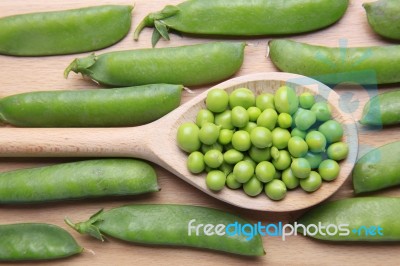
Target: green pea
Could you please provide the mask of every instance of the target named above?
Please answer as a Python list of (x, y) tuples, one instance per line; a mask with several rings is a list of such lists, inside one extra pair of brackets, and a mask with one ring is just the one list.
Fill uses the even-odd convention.
[(147, 163), (139, 160), (129, 159), (94, 159), (76, 162), (64, 163), (36, 168), (22, 169), (0, 173), (0, 204), (11, 204), (45, 202), (53, 202), (59, 200), (91, 198), (95, 197), (115, 195), (133, 195), (159, 191), (156, 174), (153, 168)]
[(279, 158), (277, 159), (273, 159), (272, 162), (276, 169), (279, 170), (284, 170), (290, 167), (291, 161), (292, 163), (291, 157), (288, 151), (286, 150), (281, 150), (279, 153)]
[(255, 170), (253, 166), (250, 162), (246, 161), (241, 161), (234, 166), (233, 173), (237, 181), (241, 183), (245, 183), (250, 180), (250, 179), (254, 174)]
[(196, 123), (199, 128), (201, 128), (204, 123), (214, 123), (214, 114), (210, 111), (207, 109), (201, 109), (197, 114), (196, 119)]
[(298, 187), (300, 183), (300, 181), (293, 173), (292, 169), (290, 167), (282, 172), (282, 180), (288, 189), (294, 189)]
[(73, 237), (65, 230), (55, 225), (40, 223), (21, 223), (17, 224), (4, 224), (0, 225), (0, 233), (1, 237), (0, 246), (0, 262), (9, 261), (27, 261), (50, 260), (64, 258), (81, 253), (84, 249), (79, 246)]
[(207, 145), (211, 145), (217, 142), (219, 136), (220, 126), (218, 126), (212, 123), (204, 123), (200, 129), (199, 134), (199, 138), (201, 142)]
[(254, 146), (252, 146), (248, 152), (249, 155), (251, 159), (258, 163), (259, 162), (263, 161), (267, 161), (271, 159), (270, 148), (268, 148), (260, 149)]
[(308, 151), (308, 146), (305, 140), (300, 137), (296, 136), (289, 138), (288, 146), (288, 150), (292, 156), (297, 158), (302, 157), (306, 155)]
[(204, 154), (211, 150), (217, 150), (221, 152), (223, 151), (223, 146), (219, 143), (217, 142), (211, 145), (202, 144), (201, 148), (201, 152)]
[(240, 106), (246, 109), (250, 107), (255, 105), (255, 97), (254, 93), (250, 90), (246, 88), (238, 88), (240, 89), (236, 89), (230, 94), (229, 99), (229, 104), (232, 109), (237, 106)]
[(257, 127), (257, 124), (253, 122), (250, 122), (244, 127), (240, 129), (243, 130), (249, 133), (249, 134), (251, 133), (253, 129)]
[(297, 110), (299, 105), (299, 101), (297, 96), (296, 93), (293, 88), (286, 86), (281, 86), (276, 92), (274, 97), (274, 101), (276, 109), (279, 113), (287, 113), (291, 115), (293, 115)]
[(299, 97), (299, 101), (300, 107), (305, 109), (309, 109), (313, 106), (315, 102), (315, 98), (314, 95), (309, 92), (303, 92)]
[(205, 99), (207, 109), (215, 113), (220, 113), (226, 110), (228, 106), (229, 101), (229, 97), (228, 93), (224, 90), (220, 89), (211, 89), (207, 94), (206, 101)]
[[(149, 48), (120, 51), (114, 51), (98, 55), (92, 54), (86, 57), (75, 59), (65, 70), (64, 75), (67, 77), (70, 71), (84, 75), (101, 84), (113, 86), (133, 86), (137, 85), (165, 83), (170, 84), (180, 84), (186, 86), (192, 86), (206, 84), (222, 80), (232, 75), (239, 69), (243, 62), (245, 43), (229, 42), (212, 42), (210, 43), (153, 49)], [(196, 64), (190, 64), (183, 62), (196, 62)]]
[(204, 156), (201, 152), (195, 151), (190, 154), (187, 161), (187, 165), (188, 169), (191, 173), (196, 174), (203, 172), (205, 168), (204, 157)]
[(239, 151), (245, 151), (249, 150), (251, 146), (251, 142), (250, 135), (248, 132), (241, 130), (234, 132), (232, 139), (232, 144), (234, 148), (235, 149)]
[(231, 110), (227, 110), (223, 112), (215, 115), (215, 124), (221, 126), (221, 129), (226, 129), (233, 130), (234, 128), (233, 124), (232, 126), (231, 114)]
[(237, 189), (241, 187), (242, 187), (242, 183), (239, 183), (236, 179), (233, 173), (231, 173), (227, 176), (226, 181), (226, 186), (227, 184), (228, 188), (233, 189)]
[(190, 153), (199, 150), (201, 146), (201, 143), (199, 137), (199, 129), (198, 127), (195, 123), (189, 122), (180, 125), (177, 132), (177, 138), (178, 146), (183, 150), (186, 152)]
[(256, 107), (260, 109), (262, 113), (265, 109), (274, 109), (275, 111), (274, 98), (274, 94), (270, 93), (262, 93), (256, 97)]
[(335, 161), (339, 161), (345, 159), (347, 156), (349, 152), (349, 148), (347, 144), (348, 143), (341, 142), (337, 142), (330, 145), (327, 150), (327, 154), (329, 158), (335, 160)]
[(225, 186), (226, 178), (225, 174), (221, 171), (217, 170), (213, 170), (208, 173), (206, 177), (206, 184), (209, 189), (214, 191), (218, 191), (222, 190)]
[(217, 169), (221, 171), (226, 175), (224, 176), (228, 176), (231, 173), (233, 172), (233, 165), (231, 164), (226, 163), (228, 162), (223, 162), (219, 168)]
[(323, 159), (322, 153), (318, 153), (308, 152), (307, 153), (304, 157), (309, 163), (311, 167), (311, 169), (317, 169), (322, 161)]
[(249, 121), (249, 116), (246, 109), (241, 106), (235, 106), (232, 110), (231, 117), (232, 125), (239, 128), (244, 127)]
[(280, 113), (278, 117), (278, 123), (279, 127), (284, 128), (282, 129), (286, 129), (290, 127), (291, 127), (292, 123), (292, 118), (289, 114), (285, 113)]
[(342, 125), (338, 122), (334, 120), (328, 120), (321, 125), (319, 126), (318, 131), (322, 133), (325, 136), (328, 143), (332, 143), (337, 142), (341, 140), (343, 136), (343, 129)]
[(272, 134), (270, 130), (266, 128), (262, 127), (256, 127), (251, 131), (250, 138), (253, 145), (258, 148), (264, 148), (271, 147), (272, 145)]
[(271, 162), (267, 161), (263, 161), (259, 163), (258, 164), (255, 169), (256, 177), (262, 182), (266, 183), (271, 181), (274, 179), (276, 172), (276, 170), (274, 166)]
[(257, 164), (249, 155), (245, 155), (243, 161), (245, 161), (251, 164), (254, 169), (255, 169)]
[(242, 153), (234, 149), (232, 149), (227, 151), (226, 151), (223, 156), (224, 157), (224, 161), (230, 164), (235, 164), (243, 160), (244, 156)]
[(294, 158), (291, 164), (291, 169), (294, 175), (298, 178), (302, 179), (306, 178), (310, 175), (311, 171), (311, 167), (309, 163), (306, 159), (302, 158)]
[(218, 138), (218, 142), (222, 145), (226, 145), (230, 143), (231, 143), (232, 138), (234, 133), (233, 130), (225, 129), (221, 129)]
[(315, 171), (311, 171), (308, 177), (303, 179), (300, 179), (300, 185), (303, 190), (307, 192), (313, 192), (319, 189), (322, 184), (322, 179), (320, 175)]
[(331, 181), (336, 179), (338, 176), (340, 171), (340, 167), (338, 163), (336, 161), (329, 159), (322, 161), (320, 165), (319, 166), (318, 171), (321, 176), (323, 180), (327, 181)]
[(265, 127), (270, 130), (273, 130), (275, 127), (277, 122), (278, 116), (277, 112), (273, 109), (268, 109), (270, 108), (266, 109), (260, 114), (260, 115), (257, 120), (257, 125), (261, 127)]
[(247, 109), (247, 112), (249, 116), (249, 121), (254, 122), (256, 122), (258, 118), (261, 113), (261, 111), (258, 107), (252, 106)]
[(248, 224), (250, 222), (227, 212), (205, 207), (186, 205), (162, 204), (139, 204), (135, 205), (127, 205), (119, 207), (106, 211), (101, 211), (91, 216), (89, 220), (84, 222), (74, 224), (66, 218), (66, 222), (77, 231), (82, 234), (88, 234), (104, 241), (103, 234), (126, 241), (143, 244), (148, 244), (170, 246), (185, 246), (197, 248), (203, 248), (250, 256), (260, 256), (265, 254), (263, 249), (261, 236), (257, 235), (250, 239), (246, 236), (242, 235), (237, 235), (234, 237), (226, 235), (218, 235), (208, 236), (204, 234), (203, 228), (198, 236), (196, 236), (196, 227), (201, 224), (210, 224), (215, 225), (222, 224), (226, 225), (235, 223), (242, 224)]
[(0, 99), (0, 122), (7, 123), (17, 126), (24, 127), (121, 127), (142, 125), (157, 120), (179, 106), (181, 99), (182, 86), (178, 85), (158, 84), (133, 87), (109, 89), (62, 90), (60, 91), (38, 91), (11, 95)]
[(316, 115), (316, 119), (319, 121), (323, 121), (321, 122), (327, 121), (332, 118), (332, 116), (331, 107), (325, 102), (317, 102), (312, 106), (311, 111)]
[(302, 110), (302, 111), (297, 114), (295, 120), (296, 127), (301, 130), (305, 131), (309, 129), (316, 121), (316, 117), (315, 113), (309, 110), (303, 109)]
[(287, 147), (288, 145), (289, 140), (290, 140), (291, 136), (290, 132), (286, 129), (283, 129), (278, 127), (273, 130), (272, 131), (272, 145), (279, 149), (283, 149)]
[(303, 131), (299, 129), (296, 127), (297, 128), (293, 128), (291, 132), (291, 135), (292, 137), (297, 136), (303, 139), (307, 138), (306, 137), (307, 133), (306, 131)]
[(310, 131), (306, 136), (306, 142), (308, 146), (310, 151), (315, 153), (324, 152), (327, 144), (325, 136), (320, 132), (318, 131)]
[(211, 150), (204, 154), (204, 161), (206, 165), (212, 168), (217, 168), (221, 166), (223, 162), (223, 156), (220, 150)]
[(280, 152), (279, 149), (274, 146), (272, 148), (271, 146), (270, 154), (271, 152), (271, 156), (274, 160), (278, 160), (280, 156)]
[(263, 190), (263, 185), (254, 175), (250, 180), (243, 184), (243, 189), (245, 193), (249, 196), (254, 197), (260, 194)]
[(98, 50), (109, 46), (119, 41), (128, 34), (131, 26), (132, 6), (124, 5), (103, 5), (69, 10), (34, 13), (17, 15), (6, 17), (0, 19), (0, 54), (4, 54), (20, 56), (39, 56), (50, 55), (71, 54)]
[(286, 196), (287, 190), (286, 186), (284, 182), (278, 179), (275, 179), (270, 182), (268, 182), (265, 186), (265, 192), (269, 199), (276, 200), (276, 201), (281, 200)]

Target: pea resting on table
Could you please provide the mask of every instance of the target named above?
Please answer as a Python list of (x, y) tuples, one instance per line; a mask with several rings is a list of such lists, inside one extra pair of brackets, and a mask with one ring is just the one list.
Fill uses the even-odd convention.
[(179, 106), (181, 99), (182, 85), (157, 84), (133, 87), (110, 89), (65, 90), (57, 91), (43, 91), (31, 92), (8, 96), (0, 99), (0, 122), (22, 127), (103, 127), (126, 126), (134, 126), (151, 122), (163, 116)]
[(96, 160), (88, 160), (34, 168), (22, 169), (0, 173), (0, 204), (13, 204), (30, 203), (51, 202), (59, 200), (67, 200), (111, 196), (134, 195), (159, 191), (156, 174), (152, 166), (145, 162), (140, 160), (130, 159), (98, 159)]
[(111, 52), (98, 55), (92, 54), (86, 57), (75, 59), (65, 70), (64, 74), (66, 78), (70, 71), (84, 75), (101, 84), (112, 86), (131, 86), (162, 83), (175, 84), (181, 84), (185, 86), (190, 86), (201, 85), (219, 81), (227, 78), (235, 73), (241, 66), (243, 62), (245, 43), (241, 42), (213, 42), (209, 43), (174, 47), (151, 49), (141, 49)]
[(279, 1), (269, 0), (255, 0), (251, 1), (237, 0), (216, 0), (212, 1), (192, 0), (187, 0), (175, 6), (168, 5), (159, 12), (151, 13), (145, 17), (135, 30), (134, 37), (136, 41), (139, 37), (140, 33), (144, 27), (155, 27), (153, 34), (152, 41), (153, 47), (161, 36), (169, 41), (168, 29), (180, 32), (195, 34), (206, 34), (246, 36), (288, 34), (301, 33), (316, 30), (331, 25), (342, 17), (346, 10), (348, 5), (349, 0), (338, 0), (334, 1), (326, 0), (286, 0), (283, 6)]
[(19, 224), (10, 224), (0, 225), (0, 234), (1, 238), (0, 245), (0, 262), (3, 261), (50, 260), (69, 257), (81, 253), (84, 249), (79, 246), (71, 235), (63, 229), (55, 225), (39, 223), (21, 223)]
[(20, 56), (39, 56), (65, 54), (77, 53), (97, 50), (111, 45), (122, 39), (129, 31), (131, 24), (131, 16), (132, 6), (114, 5), (104, 5), (70, 10), (34, 13), (18, 15), (0, 18), (0, 54)]
[(335, 180), (340, 174), (340, 166), (338, 162), (346, 158), (349, 151), (347, 143), (342, 141), (344, 130), (340, 123), (332, 119), (332, 110), (326, 102), (316, 102), (314, 96), (308, 92), (304, 92), (298, 97), (294, 89), (283, 85), (275, 94), (265, 93), (256, 96), (254, 92), (246, 88), (239, 88), (234, 90), (229, 94), (220, 89), (210, 89), (207, 94), (205, 109), (201, 109), (196, 116), (196, 123), (190, 122), (184, 123), (178, 127), (177, 138), (178, 146), (189, 155), (187, 163), (187, 167), (192, 174), (208, 173), (205, 181), (208, 188), (216, 192), (224, 189), (225, 185), (231, 189), (243, 188), (244, 193), (252, 197), (258, 196), (264, 190), (266, 195), (273, 200), (282, 200), (288, 191), (299, 187), (310, 194), (320, 188), (324, 181), (330, 182)]
[(66, 219), (67, 224), (80, 233), (84, 234), (88, 234), (100, 240), (104, 241), (104, 234), (126, 241), (135, 243), (174, 246), (183, 246), (222, 251), (230, 253), (248, 256), (261, 256), (265, 254), (261, 237), (258, 233), (250, 239), (243, 234), (231, 236), (227, 234), (219, 235), (215, 234), (207, 236), (205, 232), (200, 226), (196, 232), (196, 225), (204, 224), (210, 224), (215, 226), (221, 224), (226, 226), (233, 223), (248, 224), (249, 222), (235, 215), (227, 213), (214, 209), (204, 207), (184, 205), (146, 205), (130, 205), (119, 207), (106, 211), (102, 210), (91, 216), (88, 221), (73, 224), (69, 219)]

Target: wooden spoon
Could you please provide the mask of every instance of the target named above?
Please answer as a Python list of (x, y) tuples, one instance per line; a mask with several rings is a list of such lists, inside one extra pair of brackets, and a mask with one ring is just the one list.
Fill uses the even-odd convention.
[(139, 127), (110, 128), (0, 128), (0, 157), (135, 157), (151, 161), (161, 166), (202, 191), (218, 199), (239, 207), (256, 210), (282, 212), (298, 210), (312, 206), (326, 199), (339, 189), (350, 174), (357, 156), (358, 144), (357, 132), (355, 123), (349, 112), (338, 108), (340, 96), (326, 86), (312, 79), (298, 75), (278, 72), (254, 74), (231, 79), (216, 86), (230, 92), (237, 88), (246, 87), (254, 91), (257, 95), (263, 92), (275, 92), (281, 85), (287, 85), (295, 88), (298, 94), (307, 91), (327, 99), (332, 106), (334, 118), (344, 126), (345, 132), (344, 140), (350, 145), (350, 152), (346, 160), (342, 161), (340, 175), (335, 181), (323, 183), (322, 187), (314, 193), (307, 193), (300, 189), (288, 192), (286, 197), (280, 201), (273, 201), (267, 198), (264, 193), (254, 198), (248, 196), (241, 190), (233, 190), (226, 188), (219, 192), (212, 192), (205, 186), (205, 174), (194, 175), (189, 172), (186, 167), (187, 154), (177, 147), (176, 138), (177, 129), (182, 122), (194, 121), (198, 111), (205, 106), (204, 101), (208, 92), (204, 92), (157, 121)]

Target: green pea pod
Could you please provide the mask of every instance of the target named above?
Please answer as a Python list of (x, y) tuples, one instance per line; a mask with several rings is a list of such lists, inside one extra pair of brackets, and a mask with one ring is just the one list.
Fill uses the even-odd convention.
[(335, 48), (311, 45), (289, 40), (274, 40), (269, 43), (269, 54), (272, 61), (280, 70), (312, 77), (324, 83), (331, 84), (338, 84), (344, 82), (355, 82), (361, 84), (383, 84), (400, 82), (400, 45), (369, 47), (345, 48)]
[(0, 261), (12, 261), (35, 260), (49, 260), (68, 257), (82, 252), (83, 248), (79, 246), (71, 235), (63, 229), (57, 226), (49, 224), (33, 223), (22, 223), (20, 224), (14, 224), (0, 225), (0, 234), (1, 238), (0, 245)]
[(239, 69), (243, 62), (245, 43), (239, 42), (214, 42), (210, 43), (176, 47), (152, 49), (140, 49), (107, 53), (97, 56), (93, 54), (87, 57), (75, 59), (67, 68), (64, 73), (66, 78), (71, 70), (76, 73), (81, 73), (102, 84), (118, 86), (130, 86), (160, 83), (181, 84), (188, 86), (201, 85), (222, 80), (232, 75)]
[(0, 54), (20, 56), (40, 56), (77, 53), (96, 50), (109, 46), (117, 42), (127, 35), (131, 25), (131, 16), (132, 6), (105, 5), (92, 7), (62, 11), (47, 12), (18, 15), (6, 17), (0, 19)]
[(107, 196), (135, 195), (140, 194), (159, 191), (156, 174), (153, 168), (147, 163), (143, 161), (131, 159), (101, 159), (97, 160), (88, 160), (29, 169), (23, 169), (0, 173), (0, 204), (34, 203), (61, 200), (89, 198)]
[[(166, 204), (164, 205), (132, 205), (115, 208), (108, 211), (100, 211), (91, 217), (88, 221), (74, 224), (66, 218), (66, 223), (82, 234), (88, 234), (100, 240), (103, 240), (103, 233), (110, 236), (123, 240), (136, 243), (166, 245), (184, 246), (209, 249), (250, 256), (260, 256), (265, 254), (261, 237), (256, 235), (249, 239), (242, 234), (237, 234), (229, 237), (222, 226), (234, 223), (244, 224), (248, 222), (234, 215), (230, 214), (214, 209), (199, 206), (171, 205)], [(207, 226), (207, 235), (204, 229), (203, 226)], [(215, 232), (210, 229), (212, 224)]]
[[(313, 238), (322, 240), (335, 241), (365, 241), (372, 242), (395, 241), (400, 241), (400, 224), (398, 220), (398, 213), (400, 213), (400, 198), (380, 197), (362, 197), (358, 198), (352, 198), (334, 201), (323, 204), (316, 207), (307, 212), (297, 220), (297, 227), (299, 232)], [(309, 228), (307, 233), (304, 228)], [(304, 227), (300, 226), (299, 224), (304, 225)], [(317, 226), (320, 230), (316, 230)]]
[(112, 89), (49, 91), (43, 91), (24, 93), (10, 96), (0, 99), (0, 122), (7, 123), (15, 126), (30, 127), (99, 127), (132, 126), (148, 123), (153, 121), (163, 116), (179, 106), (181, 98), (181, 92), (183, 87), (180, 85), (158, 84)]
[(400, 6), (398, 0), (380, 0), (375, 2), (364, 3), (363, 6), (366, 11), (369, 24), (375, 32), (384, 37), (392, 39), (400, 40), (400, 24), (399, 20)]
[(375, 126), (385, 126), (399, 124), (400, 122), (400, 90), (395, 90), (380, 94), (370, 99), (364, 107), (360, 123), (364, 125)]
[[(179, 32), (195, 34), (203, 34), (249, 36), (265, 35), (288, 34), (299, 33), (311, 31), (331, 25), (342, 17), (348, 6), (348, 0), (338, 0), (334, 1), (328, 0), (286, 0), (284, 6), (281, 1), (271, 0), (255, 0), (251, 1), (235, 0), (216, 0), (212, 1), (198, 0), (187, 0), (175, 6), (168, 5), (159, 12), (151, 13), (145, 17), (135, 30), (134, 37), (136, 41), (144, 27), (155, 27), (155, 31), (161, 36), (168, 40), (168, 29), (172, 29)], [(158, 39), (154, 39), (152, 44), (154, 46)]]
[(375, 191), (385, 188), (395, 186), (400, 184), (400, 141), (396, 141), (382, 146), (367, 153), (357, 161), (353, 170), (353, 185), (355, 193), (359, 193)]

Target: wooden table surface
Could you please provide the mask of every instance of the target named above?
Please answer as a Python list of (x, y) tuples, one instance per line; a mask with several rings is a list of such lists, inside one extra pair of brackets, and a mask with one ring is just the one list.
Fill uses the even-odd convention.
[[(134, 197), (108, 198), (35, 205), (13, 206), (0, 206), (0, 224), (27, 222), (42, 222), (56, 224), (68, 230), (86, 250), (80, 255), (67, 259), (57, 261), (57, 265), (146, 265), (155, 264), (170, 265), (174, 264), (185, 265), (226, 264), (235, 265), (249, 262), (256, 265), (378, 265), (398, 265), (400, 261), (399, 244), (338, 244), (315, 241), (301, 236), (293, 236), (284, 241), (277, 237), (264, 237), (263, 242), (268, 255), (260, 258), (252, 259), (216, 252), (176, 247), (142, 246), (111, 239), (105, 243), (78, 234), (67, 227), (62, 220), (67, 216), (76, 221), (84, 220), (101, 208), (107, 209), (130, 203), (173, 203), (199, 205), (213, 207), (243, 216), (254, 222), (260, 221), (264, 223), (293, 221), (302, 212), (280, 213), (258, 212), (237, 208), (221, 202), (197, 190), (160, 167), (156, 166), (162, 192)], [(69, 79), (63, 79), (63, 70), (76, 56), (82, 57), (87, 54), (33, 58), (21, 58), (0, 56), (0, 97), (30, 91), (89, 88), (96, 87), (91, 81), (82, 79), (80, 75), (71, 74)], [(332, 46), (356, 46), (389, 45), (390, 42), (377, 36), (368, 26), (362, 3), (368, 1), (352, 0), (346, 14), (338, 23), (326, 29), (308, 34), (293, 36), (291, 38), (313, 44)], [(50, 10), (59, 10), (104, 4), (132, 4), (132, 1), (124, 0), (109, 1), (103, 0), (63, 0), (53, 1), (1, 0), (0, 5), (0, 17), (16, 14)], [(150, 12), (159, 10), (167, 4), (178, 4), (181, 0), (136, 0), (133, 16), (133, 26), (127, 37), (118, 44), (98, 52), (123, 50), (150, 47), (151, 29), (144, 29), (139, 42), (133, 42), (133, 30), (143, 17)], [(244, 64), (236, 76), (259, 72), (278, 71), (266, 56), (266, 45), (269, 38), (245, 38), (249, 45), (246, 49)], [(380, 131), (370, 131), (359, 126), (360, 154), (371, 148), (400, 139), (399, 127), (394, 127)], [(0, 158), (0, 172), (77, 160), (80, 158), (59, 159), (50, 158)], [(350, 104), (355, 120), (359, 119), (363, 107), (368, 97), (367, 91), (361, 86), (341, 86), (335, 89)], [(161, 40), (157, 47), (165, 47), (208, 42), (207, 38), (172, 35), (170, 42)], [(330, 199), (352, 197), (353, 191), (350, 180)], [(197, 87), (194, 94), (184, 93), (182, 102), (185, 102), (210, 86)], [(398, 187), (375, 194), (380, 195), (400, 196)], [(393, 89), (396, 85), (379, 87), (379, 93)], [(55, 262), (41, 262), (40, 265), (53, 265)]]

